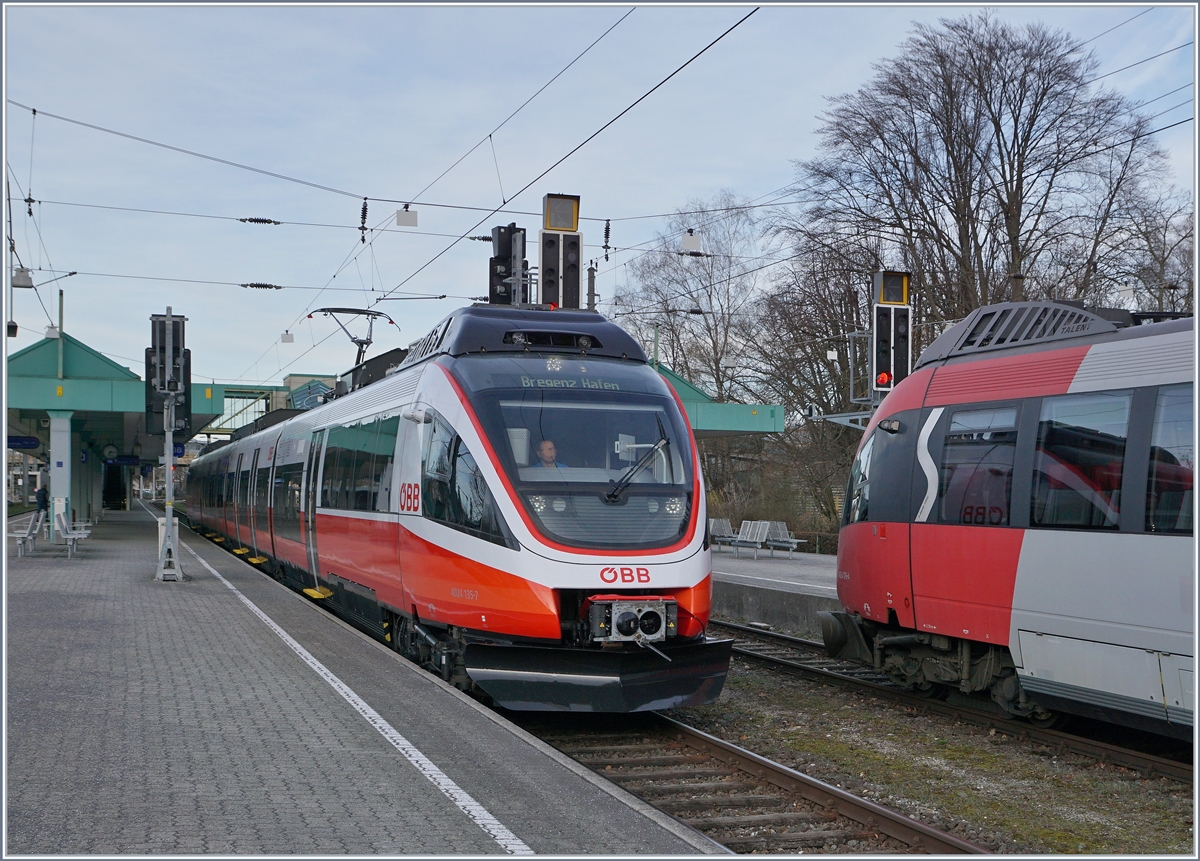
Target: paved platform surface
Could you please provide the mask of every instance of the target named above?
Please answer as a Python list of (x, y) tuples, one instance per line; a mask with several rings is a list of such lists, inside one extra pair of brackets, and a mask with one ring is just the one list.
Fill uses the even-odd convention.
[[(18, 559), (11, 539), (7, 548), (7, 825), (4, 854), (500, 854), (523, 847), (540, 854), (696, 854), (720, 849), (543, 745), (485, 708), (192, 532), (182, 537), (226, 582), (211, 574), (185, 549), (180, 555), (187, 582), (156, 582), (156, 523), (147, 511), (108, 513), (74, 559), (40, 541), (34, 555)], [(327, 670), (324, 677), (244, 602), (249, 601)], [(328, 675), (362, 699), (366, 713), (337, 691)], [(392, 738), (376, 727), (385, 721)]]
[(785, 553), (778, 553), (773, 559), (761, 551), (756, 561), (744, 549), (738, 558), (730, 550), (723, 548), (712, 553), (712, 565), (714, 579), (732, 583), (741, 583), (781, 591), (836, 598), (836, 556), (797, 552), (790, 561)]
[(760, 622), (820, 640), (819, 612), (840, 609), (836, 586), (836, 556), (796, 552), (790, 561), (784, 552), (777, 552), (774, 558), (760, 551), (757, 561), (744, 549), (738, 557), (729, 548), (715, 549), (712, 554), (713, 582), (713, 612), (716, 617), (746, 622)]

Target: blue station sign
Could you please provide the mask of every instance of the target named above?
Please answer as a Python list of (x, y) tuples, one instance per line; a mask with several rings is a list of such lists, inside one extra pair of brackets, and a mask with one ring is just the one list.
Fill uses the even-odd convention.
[(18, 450), (30, 450), (40, 448), (41, 442), (37, 437), (21, 436), (9, 436), (7, 439), (7, 448)]

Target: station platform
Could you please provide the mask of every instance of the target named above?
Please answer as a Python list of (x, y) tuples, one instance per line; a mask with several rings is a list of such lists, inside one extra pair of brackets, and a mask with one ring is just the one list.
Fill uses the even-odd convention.
[(820, 627), (816, 614), (823, 610), (841, 610), (837, 597), (836, 555), (795, 552), (789, 561), (786, 551), (777, 551), (773, 559), (766, 551), (759, 551), (757, 559), (752, 558), (749, 551), (742, 549), (739, 557), (729, 548), (718, 549), (714, 545), (712, 556), (713, 580), (713, 613), (716, 617), (735, 621), (764, 623), (815, 639), (820, 639)]
[(4, 854), (219, 854), (292, 855), (715, 854), (727, 851), (555, 751), (487, 708), (185, 528), (180, 553), (184, 582), (155, 581), (157, 524), (149, 510), (108, 512), (70, 560), (64, 548), (39, 541), (33, 554), (17, 558), (13, 540), (7, 546), (7, 812)]

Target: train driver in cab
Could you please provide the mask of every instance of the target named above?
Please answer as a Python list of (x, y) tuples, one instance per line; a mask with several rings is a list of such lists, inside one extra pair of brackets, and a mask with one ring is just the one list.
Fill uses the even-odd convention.
[(533, 466), (536, 468), (569, 468), (568, 465), (557, 461), (556, 456), (556, 446), (552, 439), (544, 439), (538, 445), (536, 451), (538, 458), (538, 462)]

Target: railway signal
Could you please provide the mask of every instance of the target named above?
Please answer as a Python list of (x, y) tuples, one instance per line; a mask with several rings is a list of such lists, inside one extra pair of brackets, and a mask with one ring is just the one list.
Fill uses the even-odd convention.
[[(174, 446), (173, 434), (177, 430), (187, 431), (190, 421), (190, 352), (184, 348), (186, 318), (172, 314), (172, 309), (168, 305), (165, 315), (151, 315), (152, 329), (152, 346), (146, 350), (147, 376), (147, 433), (153, 433), (151, 422), (157, 415), (161, 415), (161, 431), (164, 436), (164, 454), (162, 462), (166, 468), (165, 516), (161, 521), (159, 555), (156, 579), (160, 581), (178, 581), (184, 578), (179, 566), (173, 496)], [(156, 405), (161, 402), (162, 414), (156, 412)], [(177, 405), (184, 408), (177, 413)]]
[[(518, 228), (514, 222), (506, 226), (497, 226), (492, 229), (493, 255), (489, 262), (489, 303), (494, 304), (514, 304), (514, 297), (518, 292), (514, 287), (514, 259), (521, 259), (520, 269), (522, 273), (528, 272), (528, 263), (523, 259), (526, 233), (525, 228)], [(521, 258), (514, 258), (514, 252), (519, 246)]]
[(539, 277), (542, 303), (568, 308), (579, 309), (581, 296), (582, 236), (578, 231), (580, 196), (546, 194), (543, 205), (543, 228), (539, 233), (540, 266)]
[(871, 389), (876, 392), (888, 392), (908, 376), (911, 366), (911, 308), (908, 302), (909, 296), (910, 272), (878, 271), (873, 274), (871, 345)]

